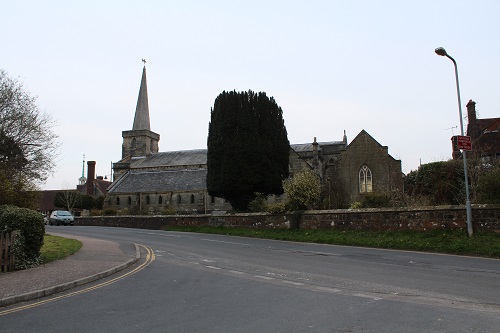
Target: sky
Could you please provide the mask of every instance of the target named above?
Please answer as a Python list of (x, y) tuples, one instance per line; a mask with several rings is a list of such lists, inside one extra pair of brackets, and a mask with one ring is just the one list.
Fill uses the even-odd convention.
[(499, 117), (500, 81), (500, 0), (422, 0), (416, 1), (320, 0), (184, 1), (48, 1), (0, 0), (0, 28), (2, 32), (0, 67), (23, 84), (25, 89), (35, 96), (40, 110), (50, 114), (56, 123), (53, 130), (61, 144), (53, 175), (40, 188), (45, 189), (74, 188), (82, 174), (82, 161), (96, 160), (96, 175), (110, 177), (112, 163), (121, 159), (122, 131), (132, 129), (144, 58), (146, 62), (151, 129), (160, 135), (160, 151), (186, 150), (206, 148), (210, 111), (216, 97), (223, 91), (262, 91), (273, 97), (282, 109), (290, 143), (340, 141), (345, 129), (349, 143), (363, 128), (382, 145), (389, 147), (389, 154), (402, 162), (402, 170), (405, 174), (422, 164), (451, 158), (451, 135), (460, 134), (460, 121), (453, 62), (434, 53), (435, 48), (442, 47), (457, 61), (464, 120), (467, 124), (465, 104), (471, 99), (475, 101), (479, 119)]

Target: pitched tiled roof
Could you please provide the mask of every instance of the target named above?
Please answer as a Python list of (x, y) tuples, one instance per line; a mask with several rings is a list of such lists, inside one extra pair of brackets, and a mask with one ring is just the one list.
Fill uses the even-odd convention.
[[(476, 121), (477, 129), (479, 130), (478, 137), (474, 138), (473, 146), (473, 150), (481, 151), (481, 154), (490, 155), (496, 155), (500, 154), (500, 118), (486, 118), (484, 119), (477, 119)], [(470, 135), (469, 130), (470, 124), (467, 130), (467, 134)]]
[(207, 161), (207, 149), (198, 149), (196, 150), (173, 151), (167, 152), (162, 152), (151, 154), (144, 158), (138, 159), (134, 159), (130, 160), (132, 169), (145, 168), (154, 168), (163, 166), (176, 167), (180, 166), (201, 165), (206, 165)]
[[(291, 144), (290, 147), (296, 152), (304, 152), (313, 151), (313, 144), (311, 143), (306, 143), (302, 144)], [(342, 141), (332, 141), (330, 142), (318, 142), (319, 149), (320, 149), (324, 146), (338, 146), (340, 150), (341, 147), (345, 147), (345, 143)]]
[(61, 209), (63, 207), (57, 207), (54, 205), (55, 197), (58, 192), (60, 192), (75, 191), (71, 189), (67, 190), (61, 189), (63, 190), (48, 190), (40, 191), (40, 200), (37, 209), (41, 211), (52, 211), (57, 209)]
[(482, 132), (488, 132), (499, 131), (500, 129), (500, 118), (487, 118), (485, 119), (477, 119), (477, 124), (479, 128)]
[[(96, 196), (106, 195), (106, 189), (113, 183), (111, 182), (106, 180), (100, 179), (94, 179), (94, 188), (95, 190), (93, 195)], [(77, 191), (81, 192), (82, 194), (86, 194), (87, 192), (87, 183), (86, 183), (82, 185), (77, 185)]]
[(121, 177), (110, 186), (108, 193), (113, 194), (126, 193), (149, 192), (185, 191), (198, 191), (206, 189), (206, 183), (207, 169), (183, 169), (181, 170), (166, 170), (150, 172), (131, 171)]

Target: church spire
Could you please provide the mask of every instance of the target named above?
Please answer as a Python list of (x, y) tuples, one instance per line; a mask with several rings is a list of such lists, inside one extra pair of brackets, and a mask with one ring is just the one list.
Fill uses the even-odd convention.
[(150, 130), (150, 122), (148, 100), (147, 88), (146, 73), (146, 69), (144, 65), (142, 76), (139, 94), (136, 109), (133, 126), (132, 130)]
[[(122, 159), (129, 157), (137, 157), (146, 156), (153, 153), (157, 153), (159, 149), (158, 146), (160, 135), (151, 131), (150, 126), (146, 74), (146, 69), (144, 65), (140, 88), (132, 130), (122, 131), (123, 144), (122, 145)], [(116, 175), (117, 170), (116, 167), (114, 170)], [(144, 58), (143, 61), (145, 63)]]

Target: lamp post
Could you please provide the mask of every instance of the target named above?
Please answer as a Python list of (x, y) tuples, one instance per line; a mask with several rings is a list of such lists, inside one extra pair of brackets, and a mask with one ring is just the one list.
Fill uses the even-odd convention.
[[(467, 170), (467, 165), (466, 152), (467, 151), (463, 150), (463, 161), (465, 182), (466, 196), (466, 205), (467, 223), (468, 235), (472, 237), (473, 231), (472, 226), (471, 205), (469, 197), (469, 190)], [(457, 91), (459, 112), (460, 124), (461, 135), (464, 136), (464, 130), (462, 116), (461, 99), (460, 94), (458, 74), (457, 64), (455, 60), (448, 54), (444, 48), (439, 47), (435, 49), (435, 53), (441, 56), (445, 56), (453, 62), (455, 70), (456, 86)]]

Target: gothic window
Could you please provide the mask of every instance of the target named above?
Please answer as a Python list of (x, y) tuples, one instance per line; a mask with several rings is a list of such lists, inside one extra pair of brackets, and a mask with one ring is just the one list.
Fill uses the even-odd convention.
[(212, 204), (216, 203), (215, 202), (215, 198), (216, 197), (212, 196), (210, 198)]
[(178, 194), (177, 198), (177, 202), (179, 205), (182, 201), (181, 195), (179, 194)]
[(120, 198), (118, 197), (116, 197), (116, 205), (119, 206), (120, 204)]
[(146, 196), (146, 204), (149, 205), (150, 203), (150, 197), (148, 196)]
[(132, 203), (132, 199), (129, 195), (128, 200), (128, 205), (131, 205)]
[(363, 165), (360, 170), (359, 173), (359, 192), (362, 193), (367, 193), (372, 192), (373, 187), (372, 184), (373, 184), (372, 179), (372, 173), (370, 169), (365, 165)]
[(194, 204), (195, 202), (195, 198), (194, 194), (191, 194), (191, 204)]
[(163, 199), (161, 195), (158, 197), (158, 204), (161, 205), (162, 205), (163, 201)]

